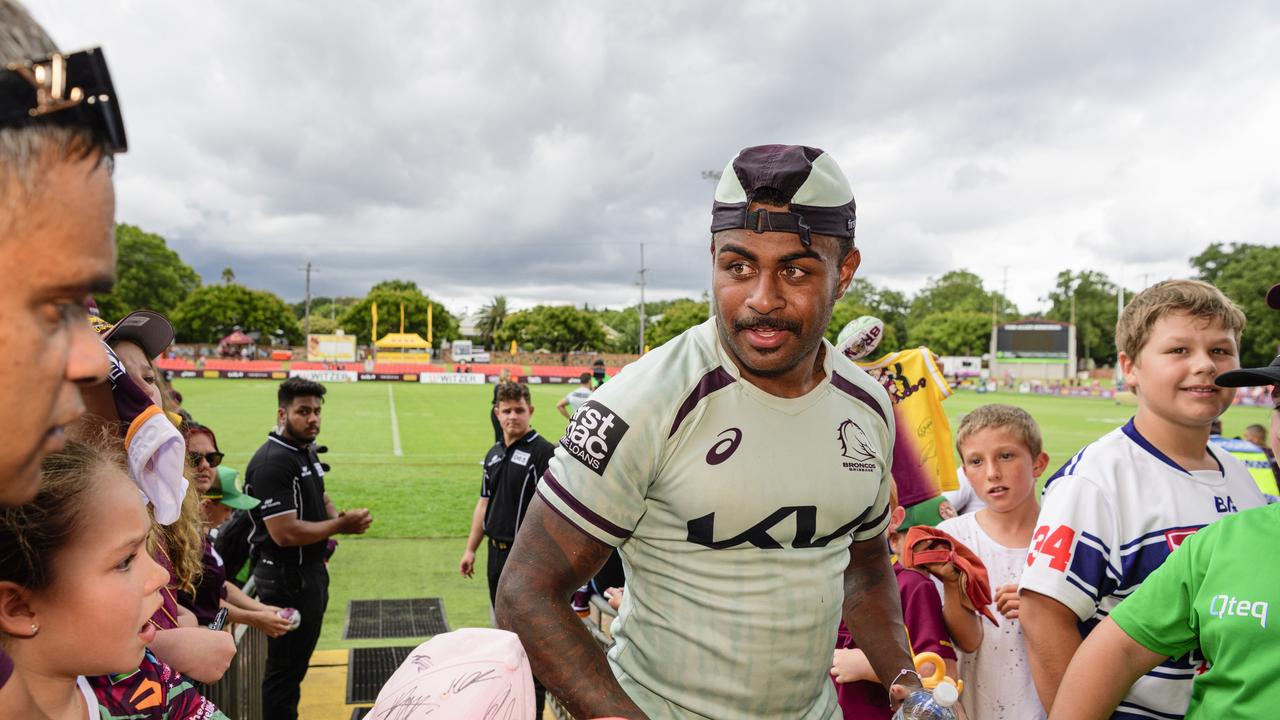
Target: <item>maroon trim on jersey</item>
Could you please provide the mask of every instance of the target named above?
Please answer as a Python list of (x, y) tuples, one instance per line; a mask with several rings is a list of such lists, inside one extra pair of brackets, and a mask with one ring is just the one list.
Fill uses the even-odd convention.
[(879, 402), (868, 392), (864, 390), (852, 382), (833, 371), (831, 381), (834, 386), (867, 405), (876, 412), (887, 425), (888, 423), (885, 413)]
[(736, 381), (734, 377), (721, 367), (716, 367), (701, 378), (691, 394), (682, 403), (676, 416), (669, 434), (669, 438), (675, 435), (684, 419), (690, 414), (702, 399), (719, 390), (730, 385)]
[(616, 525), (594, 512), (583, 504), (558, 483), (550, 469), (543, 474), (544, 485), (549, 488), (578, 514), (604, 532), (624, 540), (631, 536), (631, 532)]

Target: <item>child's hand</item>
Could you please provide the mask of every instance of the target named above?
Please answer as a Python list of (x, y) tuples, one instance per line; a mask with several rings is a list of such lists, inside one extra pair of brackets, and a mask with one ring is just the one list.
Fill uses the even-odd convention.
[(962, 580), (961, 574), (954, 563), (931, 563), (923, 565), (922, 568), (936, 577), (945, 584), (959, 585)]
[(833, 662), (830, 672), (836, 682), (842, 684), (850, 682), (877, 679), (875, 673), (866, 657), (865, 653), (859, 649), (836, 649), (834, 653)]
[(1010, 620), (1019, 618), (1020, 597), (1018, 591), (1018, 585), (1010, 583), (1000, 586), (997, 590), (995, 601), (997, 611)]
[(943, 500), (938, 507), (939, 516), (943, 519), (951, 519), (957, 517), (958, 515), (952, 504), (948, 500)]

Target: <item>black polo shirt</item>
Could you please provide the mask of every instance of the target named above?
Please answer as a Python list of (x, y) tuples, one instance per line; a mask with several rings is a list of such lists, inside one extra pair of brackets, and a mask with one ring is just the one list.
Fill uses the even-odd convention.
[(511, 544), (536, 489), (537, 484), (546, 470), (554, 453), (554, 446), (532, 429), (509, 447), (500, 442), (495, 443), (485, 457), (481, 496), (489, 499), (484, 519), (484, 532), (490, 539)]
[(270, 518), (290, 512), (303, 521), (321, 521), (329, 519), (324, 500), (325, 490), (321, 465), (310, 445), (300, 448), (272, 432), (250, 461), (245, 471), (245, 492), (261, 501), (258, 506), (249, 511), (253, 526), (250, 541), (260, 556), (277, 564), (300, 565), (323, 562), (326, 545), (325, 539), (309, 545), (281, 548), (272, 539), (264, 522)]

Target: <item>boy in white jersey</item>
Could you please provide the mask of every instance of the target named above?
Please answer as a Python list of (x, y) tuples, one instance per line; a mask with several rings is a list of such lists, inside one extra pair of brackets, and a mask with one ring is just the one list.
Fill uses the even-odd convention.
[(994, 597), (989, 609), (1000, 621), (1000, 627), (989, 626), (968, 604), (961, 579), (949, 562), (945, 567), (949, 572), (937, 572), (944, 585), (944, 620), (961, 653), (958, 666), (966, 688), (960, 700), (971, 720), (1042, 720), (1045, 716), (1033, 682), (1020, 623), (1018, 587), (1040, 509), (1036, 497), (1036, 478), (1044, 472), (1049, 461), (1037, 423), (1025, 410), (1008, 405), (989, 403), (965, 415), (957, 430), (956, 442), (966, 479), (984, 506), (978, 511), (943, 521), (938, 527), (972, 550), (985, 564)]
[[(1125, 597), (1133, 592), (1187, 536), (1225, 515), (1265, 503), (1243, 463), (1209, 444), (1210, 423), (1230, 406), (1235, 391), (1213, 384), (1219, 374), (1239, 367), (1238, 345), (1246, 317), (1215, 287), (1199, 281), (1179, 280), (1158, 283), (1135, 296), (1117, 322), (1116, 341), (1125, 382), (1136, 391), (1139, 409), (1132, 420), (1081, 450), (1046, 482), (1041, 512), (1021, 582), (1021, 618), (1038, 693), (1046, 709), (1050, 710), (1067, 665), (1084, 636)], [(1194, 654), (1171, 659), (1136, 681), (1112, 718), (1177, 718), (1185, 713), (1199, 659)]]
[[(912, 665), (885, 538), (894, 427), (892, 409), (884, 389), (823, 339), (834, 301), (848, 288), (861, 257), (853, 245), (853, 193), (835, 161), (820, 150), (793, 145), (746, 148), (728, 165), (715, 195), (711, 248), (716, 315), (629, 365), (574, 413), (518, 536), (498, 590), (497, 623), (520, 634), (535, 673), (576, 717), (834, 720), (841, 717), (834, 690), (826, 676), (841, 617), (892, 697), (900, 700), (919, 679), (903, 669)], [(628, 582), (607, 660), (564, 600), (604, 563), (615, 546), (623, 558)]]

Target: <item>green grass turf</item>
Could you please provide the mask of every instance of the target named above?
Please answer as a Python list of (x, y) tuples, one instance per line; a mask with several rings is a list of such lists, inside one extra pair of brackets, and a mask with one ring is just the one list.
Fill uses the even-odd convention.
[[(480, 461), (492, 441), (491, 428), (486, 414), (492, 391), (490, 386), (449, 386), (400, 383), (329, 384), (320, 441), (331, 449), (323, 458), (333, 466), (325, 485), (338, 507), (369, 507), (375, 520), (366, 537), (344, 537), (331, 565), (331, 601), (319, 647), (323, 648), (390, 644), (386, 640), (351, 642), (341, 640), (348, 599), (433, 596), (443, 598), (451, 627), (488, 626), (490, 619), (483, 556), (473, 580), (462, 579), (456, 572), (480, 483)], [(187, 379), (174, 381), (193, 417), (215, 429), (227, 464), (242, 471), (275, 422), (275, 381)], [(1109, 400), (960, 392), (944, 403), (954, 429), (961, 415), (987, 402), (1006, 402), (1026, 408), (1041, 425), (1053, 471), (1086, 444), (1126, 421), (1135, 409)], [(533, 426), (554, 441), (567, 423), (554, 408), (569, 386), (531, 386), (535, 408)], [(1226, 435), (1238, 435), (1248, 423), (1267, 424), (1268, 409), (1236, 407), (1223, 416)], [(393, 456), (388, 391), (394, 396), (403, 456)]]

